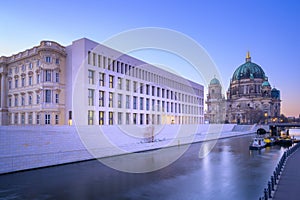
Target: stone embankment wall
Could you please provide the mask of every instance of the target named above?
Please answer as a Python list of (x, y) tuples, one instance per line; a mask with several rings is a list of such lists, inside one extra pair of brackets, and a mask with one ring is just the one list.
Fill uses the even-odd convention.
[(235, 136), (252, 133), (256, 131), (254, 126), (243, 127), (231, 124), (217, 125), (202, 124), (200, 125), (172, 125), (150, 126), (86, 126), (82, 127), (68, 126), (4, 126), (0, 127), (0, 174), (29, 169), (49, 166), (81, 161), (97, 158), (126, 154), (134, 152), (185, 144), (202, 141)]

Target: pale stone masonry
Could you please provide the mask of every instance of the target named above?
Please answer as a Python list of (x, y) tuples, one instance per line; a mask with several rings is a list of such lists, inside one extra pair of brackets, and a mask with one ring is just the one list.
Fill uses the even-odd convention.
[(0, 125), (112, 125), (122, 125), (197, 124), (203, 123), (203, 86), (164, 70), (85, 38), (73, 41), (69, 46), (64, 47), (54, 41), (42, 41), (40, 45), (12, 56), (0, 58), (1, 97), (0, 120)]
[(65, 110), (65, 77), (66, 55), (65, 47), (62, 46), (55, 42), (46, 41), (42, 41), (40, 45), (11, 56), (7, 57), (2, 56), (0, 59), (1, 87), (1, 92), (0, 125), (13, 125), (52, 124), (61, 125), (65, 124), (65, 120), (64, 116)]

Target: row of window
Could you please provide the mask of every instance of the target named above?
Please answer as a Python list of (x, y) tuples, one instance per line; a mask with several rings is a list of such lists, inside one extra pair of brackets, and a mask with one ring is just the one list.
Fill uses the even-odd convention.
[(166, 86), (180, 90), (189, 91), (199, 96), (203, 96), (203, 91), (197, 88), (193, 88), (193, 90), (191, 91), (191, 87), (187, 85), (177, 82), (177, 81), (166, 78), (165, 77), (133, 66), (122, 62), (117, 60), (114, 60), (108, 57), (94, 53), (95, 52), (88, 51), (88, 64), (112, 71), (130, 76), (146, 81), (155, 83), (159, 85), (166, 85)]
[[(33, 103), (33, 93), (32, 95), (31, 93), (27, 95), (28, 100), (25, 103), (26, 95), (20, 95), (20, 97), (19, 99), (19, 95), (14, 95), (14, 105), (13, 102), (13, 98), (11, 97), (8, 98), (8, 107), (10, 107), (15, 106), (15, 107), (19, 106), (32, 105)], [(55, 93), (55, 98), (53, 102), (52, 97), (54, 91), (50, 90), (44, 90), (44, 102), (47, 103), (54, 103), (59, 104), (59, 93)], [(36, 96), (35, 100), (36, 104), (40, 104), (41, 100), (41, 98), (40, 94), (36, 94)]]
[[(34, 69), (33, 68), (33, 64), (34, 63), (30, 62), (29, 63), (25, 65), (24, 63), (22, 66), (20, 66), (14, 67), (14, 73), (16, 74), (20, 72), (20, 71), (25, 72), (28, 66), (29, 71), (30, 70)], [(58, 65), (60, 64), (60, 60), (59, 58), (55, 58), (53, 59), (51, 56), (45, 56), (45, 63), (52, 63), (55, 59), (55, 64)], [(36, 67), (39, 67), (41, 64), (40, 60), (37, 60), (36, 63)], [(8, 74), (11, 75), (13, 71), (13, 70), (12, 66), (10, 69), (9, 67)]]
[[(128, 95), (118, 94), (115, 94), (111, 92), (107, 92), (99, 90), (99, 107), (119, 108), (134, 109), (138, 109), (138, 99), (139, 101), (139, 110), (144, 110), (144, 109), (148, 111), (150, 110), (150, 102), (151, 104), (151, 110), (153, 111), (157, 111), (177, 113), (200, 114), (202, 114), (202, 108), (197, 106), (187, 105), (171, 102), (158, 100), (147, 98)], [(95, 90), (91, 89), (88, 89), (88, 106), (95, 106), (95, 97), (94, 99), (95, 94)], [(117, 95), (117, 105), (114, 105), (114, 99), (115, 95)], [(108, 94), (108, 105), (106, 105), (106, 99), (105, 95)], [(124, 95), (125, 97), (125, 103), (123, 106), (124, 100)]]
[[(45, 70), (44, 77), (43, 81), (44, 80), (46, 82), (54, 82), (58, 83), (59, 81), (59, 72), (55, 72), (54, 76), (53, 74), (53, 71), (51, 70)], [(33, 75), (28, 75), (28, 82), (26, 85), (26, 76), (21, 76), (21, 87), (29, 86), (33, 85)], [(19, 86), (19, 78), (17, 75), (14, 79), (14, 88), (18, 88)], [(11, 79), (9, 79), (8, 82), (8, 89), (12, 89), (13, 85), (12, 84), (13, 80)], [(40, 82), (40, 73), (36, 74), (36, 84), (39, 84)], [(52, 76), (53, 76), (55, 77), (53, 79)]]
[[(130, 113), (116, 112), (118, 113), (111, 112), (99, 111), (98, 116), (99, 121), (98, 124), (101, 125), (106, 125), (104, 124), (112, 125), (116, 124), (120, 125), (125, 124), (127, 125), (132, 124), (137, 125), (137, 124), (141, 125), (156, 124), (161, 124), (162, 120), (161, 115), (148, 114), (140, 113)], [(169, 120), (171, 125), (172, 124), (195, 124), (200, 123), (204, 120), (200, 117), (180, 116), (175, 116), (173, 117), (171, 116), (164, 117), (170, 119), (163, 119), (165, 120)], [(94, 117), (95, 113), (96, 112), (92, 110), (88, 110), (88, 125), (95, 125)], [(106, 123), (105, 119), (109, 121)], [(107, 114), (109, 116), (104, 116)], [(125, 120), (124, 122), (124, 118), (125, 116)], [(117, 119), (114, 118), (117, 117)]]
[[(113, 89), (116, 88), (120, 90), (132, 91), (131, 87), (133, 87), (133, 92), (137, 93), (155, 96), (169, 99), (174, 100), (172, 99), (177, 100), (189, 103), (191, 103), (203, 105), (203, 99), (201, 98), (190, 95), (180, 93), (172, 91), (173, 90), (166, 89), (156, 86), (152, 86), (149, 84), (139, 83), (139, 82), (126, 79), (119, 77), (117, 77), (117, 87), (115, 87), (115, 76), (111, 75), (108, 75), (108, 87)], [(107, 83), (106, 82), (105, 78), (107, 77), (105, 73), (99, 72), (99, 86), (101, 87), (105, 87)], [(93, 85), (94, 83), (95, 85), (95, 71), (91, 70), (88, 70), (88, 83)]]
[[(35, 120), (33, 117), (33, 112), (29, 112), (28, 114), (27, 112), (27, 119), (25, 114), (25, 113), (14, 113), (9, 114), (10, 124), (15, 125), (21, 125), (30, 124), (28, 125), (36, 124), (38, 125), (42, 123), (41, 120), (41, 114), (35, 114)], [(50, 125), (51, 123), (51, 114), (46, 113), (45, 115), (44, 113), (44, 124), (46, 125)], [(60, 115), (56, 114), (53, 116), (55, 117), (54, 122), (54, 124), (58, 125), (59, 123), (59, 116)]]

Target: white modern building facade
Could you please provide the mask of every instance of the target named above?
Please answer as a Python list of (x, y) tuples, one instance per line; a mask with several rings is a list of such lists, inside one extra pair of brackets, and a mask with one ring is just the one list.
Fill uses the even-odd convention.
[(0, 58), (1, 97), (0, 120), (1, 125), (112, 125), (184, 124), (200, 124), (204, 122), (203, 107), (204, 90), (203, 86), (179, 76), (88, 39), (84, 38), (72, 42), (69, 46), (64, 47), (55, 42), (47, 41), (42, 41), (40, 45), (12, 56)]

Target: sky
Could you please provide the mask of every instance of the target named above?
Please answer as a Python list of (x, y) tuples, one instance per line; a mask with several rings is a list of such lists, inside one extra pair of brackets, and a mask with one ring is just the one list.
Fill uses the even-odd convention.
[[(300, 11), (300, 2), (295, 0), (286, 1), (272, 0), (255, 0), (251, 1), (231, 0), (226, 1), (208, 0), (183, 1), (169, 0), (153, 0), (149, 1), (131, 0), (66, 1), (41, 1), (35, 0), (19, 1), (11, 0), (1, 2), (0, 23), (0, 56), (9, 56), (38, 45), (41, 40), (53, 40), (65, 46), (69, 45), (75, 40), (85, 37), (100, 43), (118, 34), (132, 29), (148, 27), (157, 27), (176, 31), (188, 37), (203, 47), (215, 64), (221, 76), (224, 95), (228, 88), (230, 80), (235, 69), (245, 61), (246, 52), (250, 51), (252, 61), (261, 66), (268, 77), (271, 86), (281, 90), (282, 108), (282, 113), (287, 116), (299, 116), (300, 112), (300, 65)], [(151, 63), (166, 66), (175, 72), (202, 84), (207, 87), (206, 83), (190, 69), (189, 63), (165, 52), (149, 50), (142, 50), (137, 52), (132, 52), (133, 56)]]

